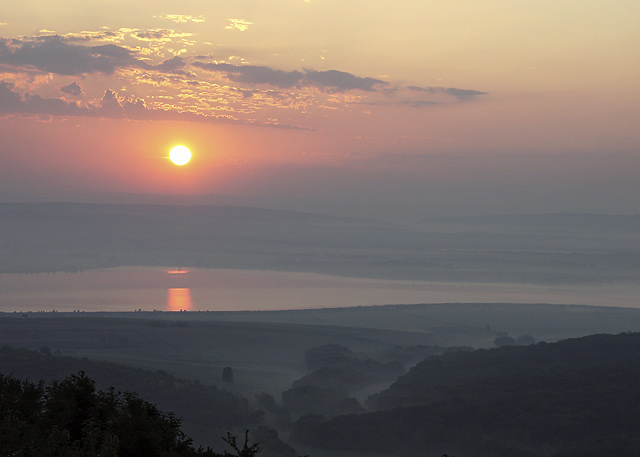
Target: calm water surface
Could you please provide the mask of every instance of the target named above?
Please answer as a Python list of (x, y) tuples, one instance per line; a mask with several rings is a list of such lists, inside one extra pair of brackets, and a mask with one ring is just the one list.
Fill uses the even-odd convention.
[(0, 274), (0, 311), (107, 311), (160, 310), (164, 311), (197, 310), (220, 311), (296, 309), (394, 304), (473, 302), (580, 304), (606, 306), (640, 307), (640, 288), (637, 284), (627, 285), (615, 284), (587, 286), (541, 286), (516, 284), (458, 283), (380, 280), (339, 277), (309, 273), (212, 269), (179, 269), (151, 267), (121, 267), (76, 273)]

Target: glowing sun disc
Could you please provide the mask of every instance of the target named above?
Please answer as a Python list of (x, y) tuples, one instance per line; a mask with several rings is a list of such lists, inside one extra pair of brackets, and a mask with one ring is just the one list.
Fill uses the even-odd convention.
[(191, 159), (191, 153), (189, 149), (184, 146), (180, 145), (174, 147), (169, 154), (169, 159), (176, 165), (182, 166), (188, 163)]

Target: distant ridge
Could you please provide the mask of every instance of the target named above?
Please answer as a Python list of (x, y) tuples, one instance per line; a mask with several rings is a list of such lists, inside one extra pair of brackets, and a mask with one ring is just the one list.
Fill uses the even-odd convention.
[(473, 216), (450, 217), (440, 218), (427, 218), (422, 220), (423, 223), (434, 223), (473, 226), (482, 225), (529, 229), (583, 230), (640, 230), (640, 215), (636, 214), (625, 215), (621, 214), (565, 213), (542, 213), (540, 214), (508, 214)]

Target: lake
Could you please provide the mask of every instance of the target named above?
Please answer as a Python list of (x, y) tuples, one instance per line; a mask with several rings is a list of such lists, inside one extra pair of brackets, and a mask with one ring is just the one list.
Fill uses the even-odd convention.
[(73, 273), (0, 274), (0, 311), (8, 312), (45, 311), (154, 311), (227, 311), (325, 308), (395, 304), (434, 303), (543, 303), (630, 307), (639, 308), (640, 288), (638, 284), (613, 284), (554, 286), (496, 283), (459, 283), (383, 280), (341, 277), (310, 273), (216, 269), (189, 269), (150, 267), (119, 267)]

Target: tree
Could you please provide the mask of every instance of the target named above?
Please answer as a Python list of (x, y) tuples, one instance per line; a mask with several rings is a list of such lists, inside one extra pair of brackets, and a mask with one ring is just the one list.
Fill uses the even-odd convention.
[(516, 341), (513, 337), (505, 336), (501, 336), (494, 339), (494, 343), (496, 347), (510, 346), (514, 346), (516, 345)]
[[(251, 445), (248, 444), (249, 438), (249, 430), (245, 430), (245, 436), (244, 443), (242, 448), (238, 448), (237, 437), (227, 432), (227, 437), (222, 439), (236, 452), (236, 457), (252, 457), (256, 455), (261, 449), (258, 442)], [(232, 455), (225, 452), (225, 457)]]
[(224, 367), (223, 370), (222, 374), (222, 378), (223, 382), (230, 383), (232, 384), (234, 382), (234, 378), (233, 371), (231, 367)]
[(0, 374), (0, 456), (77, 457), (255, 457), (261, 450), (260, 443), (249, 444), (249, 430), (245, 432), (244, 444), (240, 445), (236, 436), (229, 433), (223, 439), (231, 448), (234, 453), (219, 454), (210, 449), (194, 448), (193, 441), (181, 431), (181, 422), (173, 414), (160, 411), (155, 405), (140, 398), (134, 393), (118, 393), (112, 388), (107, 391), (96, 391), (94, 382), (83, 371), (59, 381), (55, 381), (45, 387), (42, 381), (36, 384)]
[(521, 335), (517, 337), (516, 341), (517, 345), (525, 346), (535, 344), (536, 340), (533, 336), (529, 335)]
[[(0, 374), (0, 441), (3, 455), (51, 457), (55, 456), (76, 457), (196, 457), (223, 457), (210, 450), (194, 449), (192, 442), (181, 430), (181, 422), (170, 413), (164, 413), (154, 405), (140, 398), (135, 393), (120, 393), (111, 389), (106, 392), (96, 391), (94, 381), (87, 377), (83, 371), (59, 381), (55, 381), (45, 388), (42, 382), (35, 384)], [(237, 449), (235, 438), (228, 434), (227, 441), (239, 453), (237, 457), (251, 457), (259, 451), (258, 444), (250, 446), (245, 442), (243, 449)], [(225, 457), (233, 454), (224, 453)]]

